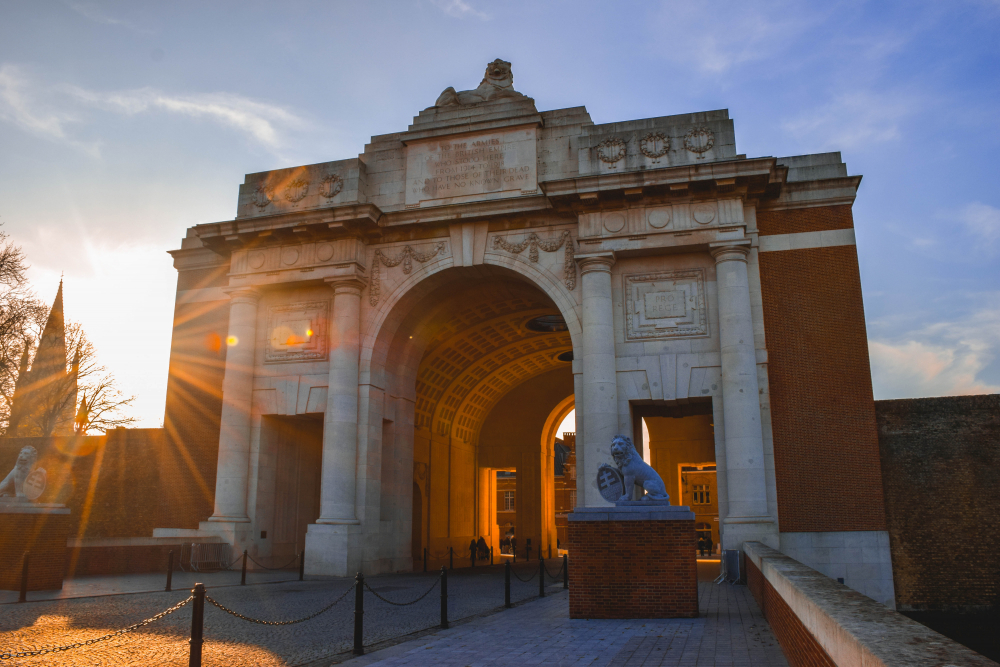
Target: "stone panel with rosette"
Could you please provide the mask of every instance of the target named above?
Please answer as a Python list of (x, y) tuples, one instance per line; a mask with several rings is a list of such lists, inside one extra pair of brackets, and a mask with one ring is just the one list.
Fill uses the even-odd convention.
[(306, 361), (322, 361), (328, 359), (327, 333), (329, 310), (329, 301), (311, 301), (272, 306), (268, 313), (267, 343), (265, 353), (265, 363), (275, 363)]
[(625, 312), (625, 332), (627, 341), (638, 341), (658, 339), (701, 337), (708, 336), (708, 326), (706, 309), (704, 268), (624, 276)]

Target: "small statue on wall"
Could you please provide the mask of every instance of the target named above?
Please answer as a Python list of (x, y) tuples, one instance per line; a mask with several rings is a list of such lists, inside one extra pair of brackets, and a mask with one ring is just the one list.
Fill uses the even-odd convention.
[(511, 63), (497, 59), (487, 65), (485, 76), (479, 86), (473, 90), (456, 92), (455, 88), (449, 87), (444, 90), (435, 103), (435, 107), (461, 106), (477, 104), (503, 98), (514, 99), (531, 99), (514, 90)]
[(611, 449), (612, 458), (623, 476), (623, 494), (616, 502), (631, 501), (632, 490), (634, 485), (640, 486), (645, 492), (640, 500), (647, 501), (656, 501), (669, 504), (669, 495), (661, 478), (657, 472), (639, 456), (630, 438), (622, 435), (618, 435), (613, 438)]
[(21, 449), (13, 469), (0, 483), (0, 496), (14, 496), (17, 500), (26, 501), (34, 500), (39, 496), (45, 485), (43, 469), (34, 470), (38, 457), (37, 449), (29, 445)]

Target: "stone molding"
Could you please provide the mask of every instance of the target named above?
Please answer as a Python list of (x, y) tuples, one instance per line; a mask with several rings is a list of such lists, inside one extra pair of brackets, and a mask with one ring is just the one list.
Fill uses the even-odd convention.
[(344, 277), (328, 277), (323, 280), (332, 288), (335, 295), (342, 294), (352, 294), (360, 296), (361, 292), (368, 284), (364, 279), (358, 276), (348, 276)]
[(729, 242), (714, 244), (710, 244), (710, 252), (715, 259), (717, 264), (730, 261), (738, 261), (746, 263), (750, 250), (750, 240)]
[(240, 304), (255, 305), (259, 302), (261, 295), (260, 291), (254, 288), (239, 286), (233, 287), (225, 287), (221, 290), (230, 297), (231, 305)]
[(578, 254), (575, 258), (580, 268), (582, 274), (593, 272), (605, 272), (610, 274), (611, 268), (614, 264), (616, 260), (614, 252), (603, 252), (599, 253)]

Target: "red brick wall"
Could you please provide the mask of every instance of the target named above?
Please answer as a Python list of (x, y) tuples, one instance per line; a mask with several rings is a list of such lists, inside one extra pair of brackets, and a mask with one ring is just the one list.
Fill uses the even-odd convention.
[(568, 527), (570, 555), (569, 572), (571, 618), (693, 618), (698, 616), (696, 547), (694, 521), (570, 521)]
[(28, 590), (44, 590), (61, 589), (66, 565), (66, 548), (70, 515), (44, 514), (0, 513), (0, 590), (19, 590), (24, 551), (30, 552)]
[[(768, 368), (780, 527), (785, 532), (885, 530), (885, 519), (878, 442), (859, 269), (855, 246), (832, 247), (759, 253), (759, 259), (768, 360)], [(800, 210), (758, 213), (758, 223), (763, 233), (789, 233), (851, 226), (849, 207), (820, 207)]]
[(763, 575), (750, 558), (746, 558), (747, 584), (768, 622), (788, 661), (792, 667), (835, 667), (835, 663)]
[(172, 545), (148, 545), (126, 546), (78, 547), (68, 549), (66, 559), (67, 577), (86, 575), (109, 575), (160, 572), (166, 573), (169, 551), (174, 551), (174, 570), (179, 570), (183, 546), (179, 543)]

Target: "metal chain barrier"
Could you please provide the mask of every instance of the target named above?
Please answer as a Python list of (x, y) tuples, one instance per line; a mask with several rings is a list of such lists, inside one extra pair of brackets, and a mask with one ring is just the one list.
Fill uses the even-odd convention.
[(554, 581), (559, 581), (563, 570), (565, 566), (565, 562), (563, 562), (558, 569), (554, 575), (549, 571), (547, 567), (545, 567), (545, 573)]
[(298, 562), (300, 558), (298, 554), (291, 560), (283, 566), (277, 567), (268, 567), (261, 564), (248, 554), (248, 558), (254, 563), (262, 569), (275, 571), (280, 570), (284, 570), (294, 563)]
[(312, 614), (300, 619), (285, 621), (269, 621), (246, 616), (228, 608), (223, 605), (209, 596), (205, 596), (206, 601), (223, 611), (243, 620), (249, 622), (263, 625), (282, 626), (300, 623), (310, 620), (318, 616), (332, 608), (347, 596), (354, 588), (352, 584), (341, 596), (325, 607)]
[(0, 653), (0, 660), (16, 659), (66, 651), (73, 649), (91, 645), (122, 635), (129, 633), (154, 622), (182, 608), (194, 599), (193, 595), (168, 609), (140, 622), (106, 635), (64, 646), (43, 648), (34, 650), (18, 652), (6, 652)]
[(392, 601), (382, 596), (369, 586), (367, 580), (363, 582), (365, 588), (377, 598), (382, 601), (391, 605), (398, 606), (407, 606), (415, 604), (423, 599), (435, 589), (440, 581), (440, 578), (436, 578), (431, 587), (425, 592), (413, 601), (403, 603)]
[(518, 580), (524, 583), (527, 583), (533, 580), (538, 573), (537, 569), (534, 570), (531, 576), (526, 579), (520, 577), (515, 569), (512, 566), (511, 571)]

